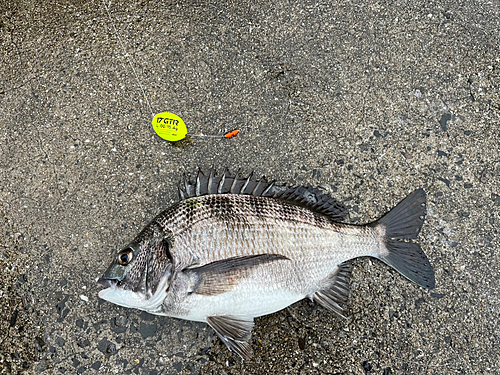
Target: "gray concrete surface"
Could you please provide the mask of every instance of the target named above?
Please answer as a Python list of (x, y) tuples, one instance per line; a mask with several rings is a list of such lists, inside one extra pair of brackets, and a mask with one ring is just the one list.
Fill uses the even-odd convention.
[[(101, 2), (3, 0), (0, 7), (0, 374), (368, 374), (500, 374), (500, 262), (498, 237), (500, 198), (500, 4), (496, 1), (258, 1), (112, 2), (108, 7), (154, 112), (171, 111), (185, 119), (191, 134), (221, 134), (239, 127), (242, 132), (232, 140), (193, 137), (193, 145), (177, 149), (155, 136), (150, 126), (151, 112)], [(423, 291), (377, 261), (356, 259), (347, 322), (342, 321), (306, 300), (283, 311), (256, 320), (253, 361), (242, 364), (204, 324), (153, 316), (98, 300), (96, 279), (108, 265), (112, 253), (132, 238), (153, 216), (177, 199), (176, 185), (183, 173), (213, 166), (254, 172), (282, 181), (321, 186), (350, 207), (350, 221), (363, 224), (377, 218), (411, 191), (422, 186), (428, 192), (428, 216), (420, 240), (436, 270), (437, 289)]]

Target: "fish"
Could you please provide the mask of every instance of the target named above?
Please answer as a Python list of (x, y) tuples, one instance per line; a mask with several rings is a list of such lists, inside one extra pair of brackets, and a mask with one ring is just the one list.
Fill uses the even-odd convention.
[(432, 290), (435, 286), (434, 270), (420, 245), (412, 240), (416, 239), (425, 220), (426, 206), (426, 192), (422, 189), (415, 190), (378, 220), (362, 225), (343, 223), (347, 216), (347, 207), (318, 188), (307, 186), (278, 185), (263, 178), (243, 177), (225, 172), (219, 176), (212, 170), (209, 175), (199, 171), (194, 181), (186, 175), (179, 185), (180, 201), (161, 212), (129, 243), (115, 254), (111, 264), (97, 283), (106, 288), (99, 292), (99, 297), (116, 305), (142, 310), (152, 314), (208, 323), (229, 349), (245, 360), (252, 359), (253, 352), (250, 342), (255, 318), (279, 311), (307, 297), (343, 319), (348, 300), (352, 269), (351, 260), (360, 257), (372, 257), (380, 260), (420, 287)]

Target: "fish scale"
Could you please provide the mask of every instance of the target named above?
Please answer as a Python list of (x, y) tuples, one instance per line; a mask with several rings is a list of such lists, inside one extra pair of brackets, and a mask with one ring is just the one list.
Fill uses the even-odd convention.
[[(249, 196), (227, 195), (225, 201), (228, 207), (238, 207), (237, 210), (227, 209), (221, 204), (212, 207), (213, 197), (194, 197), (200, 204), (197, 217), (193, 217), (191, 226), (182, 221), (187, 218), (186, 214), (172, 221), (160, 218), (159, 222), (166, 224), (164, 229), (171, 232), (176, 236), (176, 241), (180, 241), (192, 251), (190, 255), (205, 263), (236, 256), (263, 254), (272, 251), (300, 261), (309, 261), (308, 257), (314, 259), (333, 260), (336, 265), (354, 257), (372, 253), (377, 250), (376, 233), (375, 228), (341, 226), (325, 217), (315, 217), (315, 214), (302, 207), (291, 206), (287, 203), (264, 198)], [(342, 246), (346, 255), (341, 259), (337, 253), (331, 251), (335, 246)], [(224, 222), (217, 218), (224, 215)], [(174, 231), (180, 227), (185, 229), (181, 231)]]
[(107, 288), (98, 293), (101, 298), (122, 306), (136, 308), (155, 314), (206, 322), (211, 326), (226, 345), (244, 359), (250, 359), (253, 353), (249, 343), (254, 318), (278, 311), (304, 298), (308, 297), (343, 318), (343, 306), (348, 300), (351, 267), (348, 261), (365, 255), (378, 258), (418, 285), (427, 288), (433, 288), (435, 283), (433, 268), (420, 246), (410, 240), (417, 238), (425, 216), (425, 193), (421, 188), (415, 191), (379, 220), (365, 225), (351, 225), (339, 222), (346, 214), (344, 206), (315, 188), (279, 186), (262, 179), (243, 178), (225, 173), (221, 176), (205, 176), (200, 172), (193, 184), (187, 178), (179, 189), (182, 200), (160, 214), (127, 246), (121, 251), (98, 282)]

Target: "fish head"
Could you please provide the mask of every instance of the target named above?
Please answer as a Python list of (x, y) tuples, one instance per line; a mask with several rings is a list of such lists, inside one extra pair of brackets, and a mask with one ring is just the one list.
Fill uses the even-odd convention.
[(115, 304), (126, 307), (137, 308), (145, 311), (154, 312), (158, 310), (166, 296), (172, 277), (173, 261), (170, 251), (172, 242), (169, 237), (164, 235), (161, 229), (153, 230), (147, 228), (132, 242), (117, 252), (111, 264), (97, 283), (107, 288), (99, 292), (99, 297)]

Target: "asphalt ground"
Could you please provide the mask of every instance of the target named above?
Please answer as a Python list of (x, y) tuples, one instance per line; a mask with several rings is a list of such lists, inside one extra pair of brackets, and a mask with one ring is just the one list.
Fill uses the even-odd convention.
[[(247, 1), (111, 2), (108, 13), (100, 1), (1, 1), (0, 10), (0, 374), (442, 374), (500, 374), (500, 263), (498, 230), (500, 222), (500, 4), (496, 1)], [(111, 254), (131, 240), (152, 217), (177, 200), (176, 186), (183, 174), (213, 167), (257, 173), (279, 181), (320, 186), (349, 207), (349, 222), (360, 224), (376, 219), (412, 191), (423, 187), (428, 195), (428, 215), (419, 239), (436, 271), (437, 288), (424, 291), (376, 260), (355, 259), (347, 321), (342, 321), (308, 300), (257, 320), (253, 334), (254, 360), (242, 363), (205, 324), (149, 315), (99, 300), (96, 280), (111, 262)], [(186, 121), (193, 142), (178, 148), (156, 136), (151, 127), (152, 112), (173, 111)], [(220, 135), (237, 128), (242, 131), (235, 138), (195, 137), (201, 134)]]

